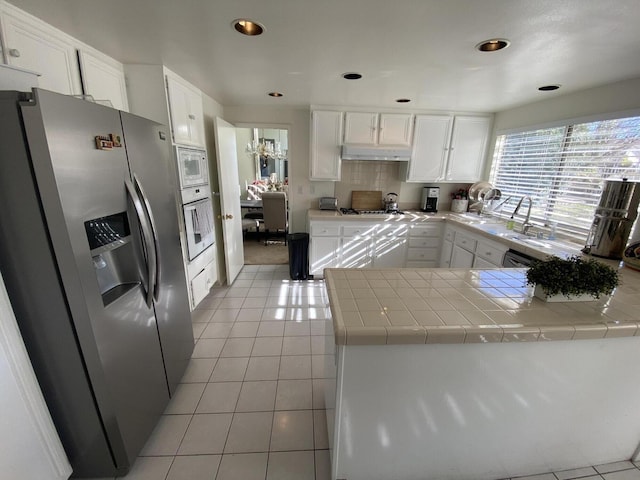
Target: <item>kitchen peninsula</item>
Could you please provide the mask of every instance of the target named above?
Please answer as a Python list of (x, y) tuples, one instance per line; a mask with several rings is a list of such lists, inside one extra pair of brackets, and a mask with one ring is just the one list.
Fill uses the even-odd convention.
[(621, 285), (610, 299), (577, 303), (546, 303), (532, 297), (532, 288), (525, 285), (525, 269), (373, 269), (327, 269), (325, 275), (332, 313), (331, 336), (324, 337), (336, 344), (336, 355), (324, 366), (336, 372), (335, 390), (327, 389), (328, 423), (332, 457), (333, 478), (362, 479), (496, 479), (630, 459), (640, 444), (640, 385), (634, 380), (640, 355), (640, 273), (622, 267)]

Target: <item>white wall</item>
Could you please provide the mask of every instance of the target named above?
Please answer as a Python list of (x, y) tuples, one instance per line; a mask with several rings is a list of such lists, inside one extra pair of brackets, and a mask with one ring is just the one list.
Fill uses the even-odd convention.
[(317, 208), (317, 199), (322, 196), (333, 196), (334, 192), (333, 182), (309, 182), (309, 159), (310, 109), (305, 109), (243, 106), (225, 106), (224, 111), (226, 120), (234, 124), (248, 124), (258, 126), (277, 126), (289, 128), (289, 191), (290, 213), (290, 232), (306, 231), (306, 216), (308, 208)]

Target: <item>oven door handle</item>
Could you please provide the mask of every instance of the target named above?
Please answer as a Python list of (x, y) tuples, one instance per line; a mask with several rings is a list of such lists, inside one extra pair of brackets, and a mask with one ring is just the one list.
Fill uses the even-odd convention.
[(153, 242), (155, 252), (156, 272), (152, 289), (154, 297), (158, 302), (161, 277), (161, 251), (159, 243), (158, 231), (151, 207), (147, 196), (136, 174), (134, 172), (133, 176), (135, 187), (141, 198), (149, 221)]
[(126, 191), (131, 199), (139, 222), (146, 256), (147, 282), (145, 295), (146, 299), (146, 303), (149, 308), (152, 306), (154, 286), (156, 281), (156, 267), (157, 263), (155, 246), (153, 243), (153, 238), (149, 221), (145, 213), (142, 202), (130, 180), (126, 179), (125, 182)]

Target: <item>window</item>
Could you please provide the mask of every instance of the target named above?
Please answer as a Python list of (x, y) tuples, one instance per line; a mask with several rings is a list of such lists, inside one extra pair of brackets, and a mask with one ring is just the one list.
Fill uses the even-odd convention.
[[(619, 180), (626, 178), (631, 181), (640, 181), (640, 117), (625, 118), (570, 125), (502, 135), (497, 138), (490, 180), (502, 193), (502, 198), (515, 197), (506, 207), (510, 215), (518, 197), (527, 196), (532, 198), (531, 222), (540, 225), (557, 224), (558, 231), (582, 240), (586, 239), (606, 179)], [(529, 206), (525, 201), (523, 208)]]

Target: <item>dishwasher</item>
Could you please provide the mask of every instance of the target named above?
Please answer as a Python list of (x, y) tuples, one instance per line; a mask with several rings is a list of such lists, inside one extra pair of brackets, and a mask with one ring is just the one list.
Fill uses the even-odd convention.
[(503, 258), (502, 265), (505, 268), (526, 268), (530, 266), (535, 260), (534, 258), (528, 255), (522, 253), (515, 250), (510, 249), (505, 253)]

